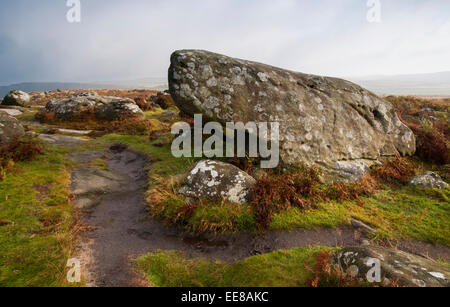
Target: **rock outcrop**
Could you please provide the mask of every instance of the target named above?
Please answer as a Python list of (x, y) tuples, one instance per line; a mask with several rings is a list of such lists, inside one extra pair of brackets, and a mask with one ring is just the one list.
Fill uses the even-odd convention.
[(115, 97), (101, 96), (95, 93), (79, 93), (65, 99), (59, 99), (48, 102), (43, 112), (55, 114), (54, 115), (57, 119), (68, 120), (74, 119), (85, 114), (90, 114), (95, 115), (96, 118), (102, 120), (114, 120), (120, 117), (130, 117), (134, 116), (143, 117), (144, 115), (142, 111), (133, 99)]
[(365, 282), (380, 282), (393, 283), (399, 286), (416, 287), (450, 287), (450, 269), (445, 266), (431, 260), (396, 250), (375, 246), (362, 246), (354, 247), (344, 248), (335, 255), (333, 263), (337, 265), (345, 272), (350, 271), (353, 275), (358, 277)]
[(177, 106), (186, 114), (202, 114), (209, 119), (223, 123), (230, 122), (280, 122), (280, 158), (287, 166), (301, 163), (323, 166), (329, 176), (329, 180), (342, 180), (355, 181), (362, 177), (371, 165), (379, 163), (383, 159), (397, 154), (410, 155), (415, 152), (415, 138), (411, 130), (402, 123), (396, 114), (392, 105), (387, 101), (353, 83), (339, 79), (305, 74), (286, 70), (262, 64), (228, 57), (205, 51), (186, 50), (173, 52), (169, 72), (169, 82), (170, 92)]
[(19, 137), (23, 136), (25, 133), (23, 126), (20, 123), (16, 118), (9, 115), (3, 112), (0, 112), (0, 143), (7, 144), (12, 140)]
[(4, 98), (1, 104), (3, 105), (12, 106), (17, 106), (26, 107), (30, 105), (30, 96), (26, 93), (22, 91), (16, 90), (12, 90), (14, 91), (9, 92)]
[(188, 197), (199, 199), (222, 199), (239, 204), (247, 202), (249, 199), (251, 189), (257, 181), (249, 175), (238, 168), (230, 164), (210, 160), (206, 160), (198, 163), (185, 179), (179, 193)]
[(428, 171), (423, 174), (414, 177), (410, 184), (413, 186), (416, 186), (420, 188), (427, 189), (440, 189), (442, 190), (450, 187), (439, 175), (433, 172), (429, 171)]

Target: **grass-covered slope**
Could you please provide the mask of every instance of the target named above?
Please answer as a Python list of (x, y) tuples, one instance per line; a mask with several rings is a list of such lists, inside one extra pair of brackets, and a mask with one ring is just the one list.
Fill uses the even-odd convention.
[(45, 150), (43, 155), (30, 162), (19, 162), (0, 184), (0, 286), (57, 286), (66, 285), (65, 278), (65, 266), (71, 254), (76, 220), (74, 210), (69, 199), (70, 193), (69, 188), (71, 163), (64, 155), (56, 150)]
[(296, 249), (286, 251), (279, 251), (253, 257), (234, 263), (226, 263), (201, 259), (188, 259), (181, 253), (170, 251), (159, 251), (140, 257), (137, 261), (137, 266), (147, 277), (151, 286), (166, 287), (302, 287), (306, 286), (307, 280), (313, 277), (313, 268), (316, 263), (316, 256), (322, 251), (331, 251), (332, 249), (320, 247)]

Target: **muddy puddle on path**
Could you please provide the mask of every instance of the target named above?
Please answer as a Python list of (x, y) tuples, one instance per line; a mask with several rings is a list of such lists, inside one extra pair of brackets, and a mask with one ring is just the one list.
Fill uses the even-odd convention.
[[(251, 234), (245, 234), (210, 236), (190, 236), (175, 229), (166, 227), (160, 222), (150, 217), (145, 200), (145, 190), (144, 186), (147, 182), (147, 170), (151, 163), (146, 156), (122, 146), (113, 146), (111, 150), (104, 153), (94, 152), (72, 154), (71, 158), (80, 163), (88, 163), (91, 158), (103, 157), (107, 159), (110, 175), (101, 175), (110, 178), (120, 177), (120, 190), (109, 191), (98, 199), (97, 205), (82, 214), (82, 222), (91, 229), (82, 236), (75, 255), (83, 263), (83, 274), (88, 286), (145, 286), (145, 280), (134, 271), (131, 260), (143, 254), (160, 249), (183, 251), (187, 257), (204, 257), (229, 262), (241, 260), (251, 256), (277, 250), (318, 245), (334, 247), (339, 246), (352, 246), (361, 244), (361, 235), (352, 228), (330, 229), (323, 229), (315, 231), (270, 232), (262, 236)], [(96, 184), (87, 182), (88, 187)], [(75, 168), (72, 178), (77, 171)]]

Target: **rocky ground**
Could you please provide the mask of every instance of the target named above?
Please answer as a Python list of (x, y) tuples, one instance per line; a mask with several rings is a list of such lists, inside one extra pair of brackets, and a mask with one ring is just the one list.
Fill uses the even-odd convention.
[[(426, 161), (422, 155), (421, 129), (410, 126), (417, 138), (419, 155), (382, 166), (382, 158), (369, 170), (369, 166), (342, 168), (346, 154), (350, 154), (352, 163), (363, 163), (370, 153), (350, 150), (345, 146), (331, 156), (326, 166), (334, 175), (325, 179), (347, 177), (342, 184), (328, 185), (316, 180), (314, 171), (305, 167), (302, 173), (286, 174), (264, 173), (241, 161), (216, 161), (197, 159), (175, 159), (170, 152), (170, 125), (181, 120), (191, 120), (185, 115), (193, 110), (186, 106), (182, 114), (167, 93), (144, 91), (56, 91), (47, 93), (12, 93), (0, 107), (0, 135), (5, 157), (1, 160), (0, 193), (0, 247), (9, 246), (0, 256), (6, 261), (0, 274), (0, 285), (65, 285), (65, 265), (68, 258), (79, 258), (83, 264), (83, 284), (89, 286), (208, 285), (216, 286), (259, 285), (307, 285), (307, 279), (316, 277), (316, 285), (324, 273), (304, 268), (320, 262), (323, 252), (332, 253), (341, 267), (367, 274), (366, 255), (380, 258), (387, 278), (408, 286), (448, 286), (450, 253), (448, 163), (438, 164), (447, 156), (436, 153)], [(394, 156), (397, 151), (406, 154), (414, 146), (407, 123), (438, 122), (433, 127), (443, 132), (429, 132), (434, 143), (447, 138), (448, 112), (445, 105), (431, 101), (415, 113), (396, 100), (393, 106), (368, 92), (363, 100), (373, 107), (368, 116), (362, 104), (347, 107), (366, 120), (361, 126), (371, 125), (372, 137), (377, 140), (375, 151), (382, 148)], [(231, 73), (236, 82), (224, 80), (223, 88), (241, 87), (246, 77), (252, 82), (257, 78), (256, 92), (260, 83), (271, 82), (270, 91), (266, 86), (266, 94), (276, 98), (287, 76), (268, 67), (222, 58), (223, 65), (245, 66), (248, 75), (234, 68)], [(342, 98), (339, 87), (347, 87), (347, 83), (302, 75), (291, 75), (299, 82), (284, 91), (317, 96), (322, 102), (322, 110), (334, 110)], [(190, 61), (192, 54), (186, 53), (184, 59), (173, 59), (171, 89), (186, 88), (180, 61)], [(221, 80), (211, 81), (213, 69), (203, 66), (203, 75), (193, 76), (209, 87), (216, 88)], [(181, 91), (176, 94), (175, 103), (191, 103), (189, 93)], [(284, 142), (285, 160), (297, 154), (288, 148), (300, 139)], [(260, 209), (273, 204), (269, 201), (291, 203), (290, 207), (267, 207), (270, 215)], [(287, 104), (268, 112), (278, 117), (293, 115), (282, 110)], [(32, 143), (37, 155), (14, 155), (7, 151), (29, 151)], [(319, 116), (321, 110), (300, 110), (300, 115)], [(288, 270), (298, 270), (302, 276), (292, 281)], [(362, 191), (364, 180), (371, 182), (373, 191)], [(32, 280), (22, 265), (39, 273)], [(352, 118), (343, 118), (345, 129), (350, 130)], [(222, 121), (219, 110), (212, 108), (213, 117)], [(333, 90), (332, 98), (327, 101), (322, 94)], [(200, 112), (210, 114), (210, 105), (205, 105)], [(402, 128), (395, 133), (390, 130), (392, 125)], [(265, 197), (254, 197), (255, 188)], [(405, 124), (395, 115), (401, 111)], [(258, 68), (266, 73), (253, 75)], [(30, 139), (17, 143), (17, 137)], [(315, 148), (305, 159), (312, 159)], [(351, 86), (346, 91), (359, 91)], [(272, 191), (274, 186), (284, 192)], [(167, 275), (172, 269), (176, 276)]]

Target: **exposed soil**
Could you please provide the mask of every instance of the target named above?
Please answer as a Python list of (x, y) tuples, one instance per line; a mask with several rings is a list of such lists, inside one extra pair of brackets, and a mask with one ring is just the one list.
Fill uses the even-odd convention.
[[(88, 286), (145, 286), (144, 278), (133, 270), (132, 258), (158, 249), (183, 251), (188, 257), (203, 257), (230, 262), (244, 259), (253, 255), (266, 253), (276, 250), (320, 245), (333, 247), (361, 245), (363, 238), (361, 233), (351, 227), (347, 228), (284, 232), (269, 232), (263, 236), (247, 233), (232, 235), (212, 235), (192, 236), (173, 228), (166, 227), (158, 221), (150, 217), (144, 197), (146, 190), (144, 186), (147, 181), (147, 169), (151, 164), (150, 160), (144, 155), (122, 146), (114, 146), (107, 153), (109, 170), (115, 174), (128, 176), (129, 180), (126, 187), (121, 188), (119, 192), (109, 193), (102, 197), (98, 205), (83, 215), (82, 220), (91, 230), (82, 237), (76, 255), (83, 264), (83, 274)], [(448, 247), (415, 242), (403, 242), (398, 245), (399, 249), (433, 258), (449, 259), (450, 251)], [(80, 154), (82, 159), (87, 162), (86, 157)]]

